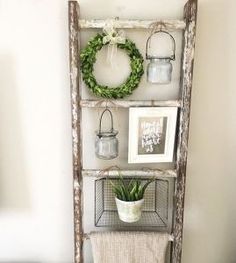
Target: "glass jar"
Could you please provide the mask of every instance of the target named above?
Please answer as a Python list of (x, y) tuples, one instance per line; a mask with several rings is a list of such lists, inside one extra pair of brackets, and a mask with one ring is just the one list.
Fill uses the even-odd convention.
[[(168, 32), (166, 31), (161, 30), (157, 30), (152, 33), (147, 40), (146, 45), (146, 59), (150, 60), (150, 61), (147, 67), (147, 81), (151, 83), (160, 84), (168, 84), (171, 82), (172, 72), (173, 67), (171, 61), (172, 60), (174, 61), (175, 59), (176, 45), (174, 37)], [(159, 36), (164, 35), (162, 34), (166, 35), (170, 38), (172, 45), (172, 51), (171, 55), (166, 56), (154, 55), (150, 55), (149, 52), (150, 47), (151, 39), (155, 34), (159, 34)]]
[(170, 59), (166, 58), (165, 59), (157, 58), (153, 58), (155, 59), (151, 59), (150, 62), (147, 67), (147, 78), (148, 82), (152, 83), (161, 84), (167, 84), (171, 82), (172, 70), (172, 64), (170, 63)]
[[(100, 120), (99, 125), (99, 129), (96, 133), (95, 148), (95, 152), (96, 156), (100, 159), (108, 160), (116, 158), (118, 155), (118, 139), (115, 137), (118, 133), (118, 131), (114, 130), (113, 125), (113, 117), (111, 112), (109, 109), (105, 109), (102, 114)], [(101, 127), (102, 125), (102, 119), (105, 112), (109, 112), (111, 119), (111, 127), (110, 131), (102, 131)]]

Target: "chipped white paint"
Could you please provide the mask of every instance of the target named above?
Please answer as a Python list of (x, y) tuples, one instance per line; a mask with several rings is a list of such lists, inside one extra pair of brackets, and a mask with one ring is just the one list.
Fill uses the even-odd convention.
[(185, 6), (185, 10), (186, 28), (184, 32), (184, 47), (182, 56), (181, 89), (182, 106), (180, 112), (179, 129), (179, 133), (177, 149), (177, 175), (175, 191), (176, 201), (176, 206), (174, 212), (174, 217), (173, 234), (175, 239), (173, 244), (172, 255), (172, 263), (180, 263), (182, 254), (183, 228), (184, 206), (185, 189), (186, 179), (187, 154), (188, 146), (188, 137), (189, 131), (190, 113), (191, 99), (193, 68), (194, 59), (195, 41), (196, 28), (197, 6), (197, 0), (189, 0)]
[[(150, 28), (153, 23), (157, 23), (157, 22), (165, 24), (166, 29), (171, 30), (184, 30), (186, 25), (184, 21), (180, 20), (159, 20), (161, 21), (155, 20), (121, 20), (117, 19), (119, 20), (114, 20), (115, 26), (116, 28), (131, 29), (146, 29)], [(106, 20), (94, 19), (90, 20), (80, 19), (79, 21), (79, 25), (81, 29), (96, 28), (102, 28), (105, 26)]]
[(83, 241), (82, 214), (82, 208), (81, 204), (82, 196), (82, 184), (81, 165), (80, 150), (81, 152), (80, 129), (80, 116), (81, 114), (79, 104), (80, 99), (79, 80), (79, 40), (78, 15), (79, 17), (78, 8), (78, 3), (75, 1), (71, 1), (68, 3), (69, 11), (69, 40), (70, 62), (70, 78), (71, 96), (72, 118), (72, 136), (73, 158), (74, 195), (74, 238), (75, 242), (74, 247), (74, 263), (83, 263), (82, 245)]
[[(134, 177), (134, 176), (141, 177), (165, 177), (176, 177), (177, 175), (175, 170), (167, 170), (149, 169), (144, 169), (140, 170), (121, 170), (123, 176)], [(114, 176), (116, 176), (116, 178), (119, 174), (119, 170), (109, 170), (105, 171), (97, 170), (83, 170), (82, 173), (83, 176), (94, 177)]]
[(120, 108), (139, 107), (143, 107), (148, 106), (152, 107), (156, 106), (163, 107), (180, 107), (181, 103), (181, 101), (177, 100), (162, 101), (152, 100), (141, 101), (135, 100), (81, 100), (80, 102), (80, 106), (83, 107), (95, 107), (99, 108), (106, 107), (113, 108), (117, 108), (122, 107)]

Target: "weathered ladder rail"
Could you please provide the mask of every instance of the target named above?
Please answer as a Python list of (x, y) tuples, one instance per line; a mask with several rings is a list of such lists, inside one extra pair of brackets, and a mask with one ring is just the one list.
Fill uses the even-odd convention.
[[(174, 239), (171, 250), (171, 263), (180, 263), (181, 261), (183, 234), (183, 219), (187, 157), (188, 135), (189, 131), (190, 111), (192, 83), (192, 78), (194, 55), (196, 26), (197, 10), (197, 0), (189, 0), (186, 4), (184, 10), (184, 20), (165, 20), (159, 21), (166, 23), (168, 29), (183, 30), (183, 45), (181, 75), (180, 90), (180, 101), (168, 101), (164, 102), (152, 101), (119, 101), (120, 107), (141, 106), (176, 106), (180, 108), (177, 154), (177, 170), (171, 170), (170, 175), (176, 176), (175, 185), (175, 200), (173, 230), (173, 235)], [(74, 263), (83, 263), (83, 250), (82, 252), (84, 234), (82, 220), (83, 213), (82, 206), (82, 176), (88, 176), (97, 175), (98, 171), (94, 170), (82, 170), (82, 164), (81, 119), (81, 107), (97, 107), (97, 101), (81, 100), (81, 93), (79, 77), (80, 30), (86, 28), (101, 28), (105, 25), (105, 20), (79, 20), (79, 6), (77, 1), (69, 1), (69, 42), (70, 64), (70, 76), (72, 115), (72, 136), (73, 152), (74, 204)], [(151, 23), (157, 21), (147, 20), (118, 20), (118, 27), (128, 29), (149, 28)], [(102, 102), (99, 107), (114, 106), (113, 102)], [(135, 170), (129, 175), (140, 172)], [(157, 171), (156, 176), (160, 175)]]
[(73, 161), (73, 179), (74, 211), (74, 263), (83, 263), (83, 253), (82, 249), (83, 241), (82, 212), (82, 172), (81, 174), (82, 169), (81, 132), (80, 127), (81, 113), (81, 109), (79, 105), (81, 98), (81, 91), (79, 85), (79, 55), (80, 51), (79, 32), (78, 17), (79, 19), (79, 7), (77, 1), (69, 1), (68, 3), (69, 7), (68, 11), (69, 19), (69, 46), (70, 68), (70, 80), (72, 112), (72, 139)]
[[(124, 176), (131, 177), (141, 177), (145, 176), (150, 177), (165, 178), (163, 177), (170, 178), (176, 178), (177, 176), (176, 170), (172, 170), (170, 169), (166, 170), (152, 169), (144, 169), (142, 170), (122, 170), (122, 173), (126, 175)], [(111, 170), (103, 172), (100, 171), (102, 170), (84, 169), (82, 170), (82, 174), (83, 176), (92, 177), (97, 177), (116, 176), (116, 178), (119, 174), (119, 170)]]
[(184, 208), (184, 203), (186, 180), (186, 170), (187, 162), (188, 144), (189, 128), (190, 118), (191, 96), (193, 76), (194, 55), (195, 47), (196, 30), (197, 8), (198, 7), (197, 2), (199, 0), (189, 0), (186, 4), (184, 8), (184, 18), (186, 23), (186, 27), (183, 33), (183, 45), (182, 60), (180, 84), (180, 95), (182, 102), (182, 106), (180, 110), (179, 125), (178, 137), (177, 152), (177, 175), (175, 189), (175, 204), (174, 215), (173, 230), (174, 240), (172, 248), (171, 263), (180, 263), (182, 254), (183, 230)]
[(81, 107), (94, 108), (92, 107), (99, 108), (107, 107), (112, 108), (120, 108), (139, 107), (155, 106), (164, 107), (180, 107), (181, 105), (181, 101), (179, 100), (168, 100), (164, 101), (150, 100), (141, 101), (141, 100), (102, 100), (82, 100), (80, 101), (80, 105)]
[[(186, 26), (185, 21), (179, 20), (159, 20), (161, 21), (153, 20), (123, 20), (117, 19), (115, 22), (116, 28), (129, 29), (149, 29), (152, 24), (158, 22), (165, 24), (166, 29), (171, 30), (181, 30), (185, 29)], [(87, 20), (83, 19), (79, 19), (79, 27), (82, 29), (87, 29), (92, 28), (97, 29), (102, 28), (106, 25), (106, 20), (98, 19)]]

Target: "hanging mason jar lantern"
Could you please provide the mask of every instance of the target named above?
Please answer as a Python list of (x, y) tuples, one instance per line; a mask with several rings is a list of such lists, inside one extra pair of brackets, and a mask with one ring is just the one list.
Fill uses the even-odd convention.
[[(172, 68), (171, 60), (175, 60), (176, 43), (174, 38), (171, 34), (166, 31), (160, 30), (158, 30), (151, 34), (148, 39), (146, 43), (146, 59), (150, 60), (150, 61), (147, 67), (147, 81), (151, 83), (160, 84), (167, 84), (171, 82), (172, 72)], [(170, 56), (150, 55), (149, 54), (150, 45), (151, 39), (154, 34), (165, 34), (169, 36), (171, 41), (172, 41), (172, 53)]]
[[(102, 113), (100, 118), (99, 125), (99, 129), (96, 133), (95, 150), (96, 155), (98, 158), (108, 160), (116, 158), (118, 155), (118, 138), (117, 140), (116, 136), (118, 133), (118, 131), (114, 130), (113, 125), (113, 117), (111, 112), (109, 109), (105, 109)], [(105, 112), (108, 112), (110, 115), (111, 123), (111, 127), (109, 131), (102, 131), (102, 119), (104, 115)]]

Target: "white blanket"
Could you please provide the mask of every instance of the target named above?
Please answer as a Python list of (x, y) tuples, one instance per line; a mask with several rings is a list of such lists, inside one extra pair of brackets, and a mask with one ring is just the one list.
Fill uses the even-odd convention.
[(94, 263), (164, 263), (165, 259), (166, 251), (170, 235), (166, 233), (144, 232), (94, 232), (90, 234), (92, 246), (93, 253)]

